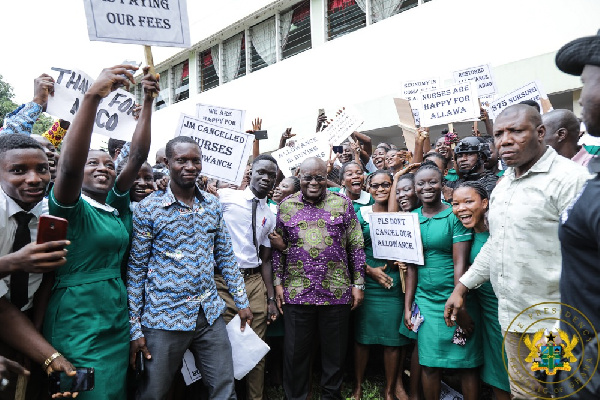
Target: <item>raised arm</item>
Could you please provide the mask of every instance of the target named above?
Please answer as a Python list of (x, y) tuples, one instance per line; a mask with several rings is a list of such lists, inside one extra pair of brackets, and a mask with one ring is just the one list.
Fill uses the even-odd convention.
[(76, 115), (70, 127), (69, 132), (63, 143), (57, 176), (54, 187), (54, 196), (59, 203), (66, 204), (72, 204), (76, 202), (80, 195), (83, 180), (84, 168), (87, 158), (94, 123), (98, 106), (101, 100), (122, 85), (129, 87), (129, 83), (135, 83), (133, 76), (129, 70), (138, 68), (130, 65), (120, 65), (110, 68), (104, 69), (98, 78), (87, 91)]
[(159, 84), (155, 76), (148, 73), (150, 67), (144, 67), (143, 72), (142, 86), (144, 91), (144, 99), (141, 112), (131, 141), (130, 152), (127, 163), (117, 178), (116, 182), (116, 186), (119, 192), (123, 193), (129, 190), (137, 178), (137, 175), (142, 165), (147, 159), (151, 141), (151, 121), (153, 101), (154, 101), (153, 93), (158, 93), (160, 90)]
[(356, 131), (351, 136), (360, 143), (362, 143), (363, 147), (361, 150), (360, 157), (361, 161), (366, 165), (369, 161), (372, 154), (372, 141), (370, 137), (366, 135)]
[(49, 75), (44, 73), (34, 80), (34, 96), (31, 102), (24, 104), (9, 114), (5, 118), (5, 128), (0, 133), (4, 134), (19, 133), (28, 135), (32, 134), (33, 126), (42, 112), (46, 110), (47, 103), (49, 95), (54, 95), (54, 79)]
[[(419, 128), (416, 135), (415, 140), (415, 145), (414, 154), (412, 162), (415, 163), (420, 163), (423, 161), (424, 153), (430, 149), (429, 128)], [(425, 144), (429, 145), (427, 150), (425, 148)]]

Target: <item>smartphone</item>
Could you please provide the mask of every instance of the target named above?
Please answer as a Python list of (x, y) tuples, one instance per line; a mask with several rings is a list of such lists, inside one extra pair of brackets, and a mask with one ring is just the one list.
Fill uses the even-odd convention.
[(77, 392), (90, 391), (94, 389), (95, 382), (94, 375), (94, 368), (76, 368), (76, 375), (72, 376), (68, 376), (63, 372), (52, 372), (49, 376), (49, 390), (50, 394), (53, 394), (65, 392)]
[(142, 378), (145, 373), (145, 361), (144, 356), (142, 351), (139, 351), (136, 356), (136, 360), (135, 365), (136, 367), (135, 372), (135, 376), (138, 380)]
[(325, 114), (325, 110), (322, 108), (318, 110), (318, 115), (320, 116)]
[(333, 152), (336, 154), (342, 154), (343, 152), (343, 146), (339, 145), (341, 146), (332, 146), (333, 148)]
[(68, 221), (65, 219), (49, 215), (41, 215), (39, 219), (37, 237), (37, 243), (40, 244), (52, 241), (65, 240), (67, 236)]
[(263, 140), (268, 138), (268, 135), (266, 130), (261, 130), (257, 131), (254, 131), (255, 139), (258, 140)]

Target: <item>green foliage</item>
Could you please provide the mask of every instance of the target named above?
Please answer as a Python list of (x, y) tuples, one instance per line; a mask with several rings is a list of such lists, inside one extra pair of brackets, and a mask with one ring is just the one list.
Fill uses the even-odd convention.
[(43, 113), (39, 115), (39, 116), (33, 127), (33, 129), (32, 133), (34, 134), (41, 135), (49, 130), (52, 125), (54, 121), (52, 118), (47, 115)]
[(0, 126), (2, 126), (4, 122), (4, 116), (14, 110), (18, 106), (12, 100), (14, 97), (13, 89), (11, 85), (3, 80), (2, 74), (0, 77)]

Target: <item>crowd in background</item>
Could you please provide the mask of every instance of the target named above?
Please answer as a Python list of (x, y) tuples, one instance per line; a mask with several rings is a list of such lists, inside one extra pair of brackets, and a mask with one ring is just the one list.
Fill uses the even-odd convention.
[[(583, 76), (583, 124), (572, 111), (560, 109), (540, 114), (538, 102), (524, 102), (504, 109), (493, 122), (481, 109), (482, 131), (467, 132), (416, 130), (414, 149), (373, 142), (369, 136), (355, 131), (329, 159), (307, 158), (287, 177), (270, 154), (261, 154), (257, 139), (241, 186), (202, 177), (202, 149), (192, 137), (171, 138), (156, 154), (155, 166), (148, 163), (154, 95), (161, 90), (158, 78), (143, 68), (143, 103), (137, 111), (137, 125), (129, 142), (109, 139), (107, 151), (90, 149), (94, 120), (100, 101), (118, 87), (135, 83), (129, 65), (106, 68), (89, 88), (72, 123), (58, 121), (45, 135), (31, 135), (31, 128), (53, 94), (54, 79), (45, 73), (35, 80), (34, 99), (7, 116), (0, 138), (0, 275), (0, 398), (48, 398), (47, 375), (58, 371), (74, 377), (76, 367), (94, 367), (95, 387), (90, 391), (60, 391), (51, 396), (96, 399), (234, 398), (265, 399), (265, 370), (271, 383), (282, 384), (286, 399), (306, 399), (318, 384), (323, 399), (340, 399), (345, 374), (353, 375), (352, 398), (360, 400), (372, 345), (381, 346), (385, 381), (382, 398), (438, 400), (443, 376), (452, 375), (465, 400), (480, 398), (483, 381), (498, 399), (556, 397), (577, 393), (574, 398), (598, 398), (598, 377), (582, 368), (572, 376), (534, 373), (525, 337), (543, 329), (545, 344), (559, 347), (577, 334), (574, 327), (551, 318), (533, 325), (524, 311), (539, 303), (564, 304), (582, 311), (592, 328), (600, 326), (597, 297), (600, 216), (597, 197), (600, 166), (595, 150), (579, 144), (583, 125), (589, 134), (600, 137), (600, 36), (572, 42), (559, 52), (556, 63), (562, 71)], [(417, 213), (424, 252), (424, 266), (375, 258), (369, 223), (371, 213)], [(225, 326), (235, 318), (271, 345), (268, 362), (260, 361), (241, 383), (234, 380), (231, 348)], [(65, 239), (37, 243), (38, 221), (44, 213), (66, 219), (69, 225)], [(203, 382), (184, 388), (179, 372), (184, 352), (190, 349)], [(571, 358), (598, 357), (597, 336), (569, 350)], [(303, 139), (290, 128), (281, 135), (280, 149)], [(318, 115), (316, 133), (326, 126), (327, 116)], [(250, 133), (261, 130), (262, 120), (255, 119)], [(560, 342), (552, 332), (567, 334)], [(320, 384), (312, 380), (319, 368)]]

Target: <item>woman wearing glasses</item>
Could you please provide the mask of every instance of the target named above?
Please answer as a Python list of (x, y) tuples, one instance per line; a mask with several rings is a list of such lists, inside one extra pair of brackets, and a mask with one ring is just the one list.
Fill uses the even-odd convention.
[(369, 355), (369, 345), (375, 344), (384, 346), (384, 363), (386, 379), (385, 394), (385, 400), (393, 400), (397, 394), (401, 398), (407, 398), (401, 382), (395, 387), (398, 364), (401, 353), (401, 347), (409, 343), (409, 339), (399, 333), (398, 328), (402, 322), (402, 313), (404, 302), (398, 267), (392, 261), (375, 259), (370, 235), (369, 214), (388, 211), (388, 203), (392, 189), (392, 177), (387, 171), (378, 170), (367, 177), (367, 187), (374, 200), (374, 204), (369, 206), (361, 207), (357, 215), (362, 228), (367, 262), (363, 305), (356, 310), (355, 321), (355, 369), (356, 385), (353, 393), (354, 399), (359, 400), (362, 392), (361, 385), (364, 380), (364, 375)]

